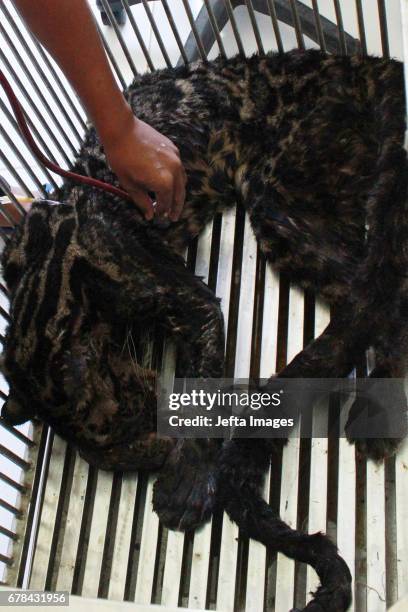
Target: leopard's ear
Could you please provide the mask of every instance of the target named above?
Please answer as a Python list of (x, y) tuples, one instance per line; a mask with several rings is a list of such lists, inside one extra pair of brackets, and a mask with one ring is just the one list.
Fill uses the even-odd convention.
[(27, 421), (32, 419), (36, 416), (35, 411), (31, 410), (25, 405), (17, 400), (11, 395), (8, 398), (3, 405), (1, 413), (2, 418), (10, 425), (14, 426), (23, 424)]

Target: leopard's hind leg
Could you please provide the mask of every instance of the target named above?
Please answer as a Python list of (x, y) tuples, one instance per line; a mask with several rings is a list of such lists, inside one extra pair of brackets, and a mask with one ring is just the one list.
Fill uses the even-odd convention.
[(288, 213), (286, 205), (280, 206), (281, 199), (279, 193), (265, 179), (265, 175), (254, 176), (252, 172), (248, 193), (244, 200), (259, 247), (269, 263), (289, 274), (292, 281), (317, 292), (323, 290), (328, 295), (335, 295), (342, 304), (342, 308), (333, 308), (331, 321), (321, 335), (306, 347), (279, 373), (279, 377), (304, 378), (337, 378), (346, 376), (352, 369), (366, 347), (366, 334), (346, 334), (350, 326), (351, 309), (345, 301), (352, 282), (352, 276), (347, 276), (351, 265), (347, 253), (331, 247), (328, 238), (323, 249), (319, 242), (319, 236), (307, 231), (307, 225), (300, 227), (298, 219)]
[[(290, 218), (273, 209), (273, 198), (269, 210), (264, 199), (252, 201), (249, 211), (253, 227), (261, 248), (272, 262), (277, 257), (272, 247), (279, 248), (282, 242), (287, 246), (296, 244), (294, 237), (298, 234), (299, 253), (288, 253), (288, 269), (293, 272), (293, 278), (301, 283), (324, 289), (330, 281), (340, 297), (332, 319), (322, 334), (302, 351), (278, 374), (282, 377), (305, 378), (337, 378), (347, 376), (370, 345), (378, 349), (377, 366), (371, 376), (386, 378), (403, 378), (407, 369), (406, 357), (408, 347), (406, 321), (408, 255), (406, 247), (406, 237), (408, 233), (408, 168), (407, 155), (402, 146), (391, 141), (385, 144), (377, 165), (379, 176), (368, 197), (366, 224), (368, 228), (363, 252), (347, 282), (348, 262), (332, 257), (333, 267), (325, 270), (326, 278), (319, 278), (319, 269), (315, 268), (305, 274), (305, 264), (302, 257), (307, 261), (307, 236), (302, 236)], [(402, 387), (394, 384), (394, 401), (390, 401), (390, 409), (396, 411), (391, 420), (401, 423), (402, 437), (406, 431), (406, 402)], [(397, 439), (390, 443), (389, 438), (386, 443), (362, 441), (360, 445), (372, 457), (378, 459), (396, 448)], [(325, 256), (325, 252), (318, 249), (312, 254), (317, 259)], [(352, 418), (362, 410), (357, 402)], [(279, 263), (284, 259), (284, 252)]]
[[(384, 312), (382, 328), (382, 333), (376, 337), (372, 347), (372, 356), (374, 360), (374, 365), (367, 382), (363, 381), (361, 389), (357, 388), (357, 395), (350, 409), (348, 420), (346, 426), (346, 433), (349, 440), (355, 442), (357, 449), (363, 454), (368, 456), (377, 461), (394, 454), (407, 434), (407, 401), (405, 379), (407, 370), (408, 348), (408, 329), (405, 323), (406, 317), (397, 298), (392, 305), (390, 302)], [(401, 286), (397, 294), (401, 295), (407, 292), (408, 287), (405, 279), (401, 279)]]

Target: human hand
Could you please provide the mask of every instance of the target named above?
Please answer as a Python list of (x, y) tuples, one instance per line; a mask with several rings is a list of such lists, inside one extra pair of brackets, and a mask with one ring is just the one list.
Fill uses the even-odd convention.
[[(154, 215), (174, 221), (178, 219), (183, 208), (185, 198), (186, 176), (177, 147), (166, 137), (144, 122), (136, 118), (130, 110), (124, 120), (116, 124), (114, 132), (107, 137), (101, 136), (109, 164), (117, 176), (121, 185), (129, 194), (134, 202), (141, 210), (147, 220), (151, 220)], [(154, 192), (157, 203), (155, 208), (147, 192)]]

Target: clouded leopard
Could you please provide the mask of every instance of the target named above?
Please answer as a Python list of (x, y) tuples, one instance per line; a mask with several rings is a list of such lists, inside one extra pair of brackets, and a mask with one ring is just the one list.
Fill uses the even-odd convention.
[[(140, 331), (155, 324), (167, 331), (179, 345), (184, 374), (193, 377), (220, 377), (223, 373), (224, 331), (219, 301), (208, 287), (188, 270), (181, 255), (188, 244), (219, 211), (237, 204), (247, 211), (260, 248), (268, 261), (300, 285), (322, 295), (330, 303), (332, 316), (329, 326), (279, 373), (281, 377), (347, 377), (369, 346), (376, 350), (376, 365), (370, 377), (401, 377), (405, 374), (408, 343), (408, 237), (407, 158), (403, 145), (405, 118), (402, 66), (398, 62), (373, 58), (327, 56), (319, 51), (293, 52), (281, 55), (217, 60), (138, 76), (125, 93), (136, 115), (173, 140), (180, 150), (188, 178), (186, 205), (179, 221), (165, 226), (144, 221), (133, 205), (90, 188), (66, 183), (60, 193), (61, 204), (36, 203), (2, 253), (4, 276), (11, 295), (11, 320), (6, 336), (2, 368), (10, 386), (10, 396), (2, 415), (14, 424), (36, 416), (47, 422), (92, 464), (113, 470), (160, 469), (154, 493), (154, 505), (165, 525), (189, 530), (207, 518), (216, 506), (225, 508), (246, 534), (294, 558), (313, 565), (323, 582), (307, 611), (344, 611), (350, 602), (350, 574), (333, 544), (322, 534), (306, 535), (286, 527), (258, 494), (271, 451), (271, 441), (236, 439), (218, 445), (217, 441), (177, 441), (159, 437), (155, 432), (156, 414), (155, 371), (142, 365), (133, 344)], [(94, 129), (89, 129), (73, 170), (116, 184)], [(396, 450), (396, 439), (358, 440), (359, 449), (377, 459)], [(397, 392), (391, 407), (401, 415), (401, 434), (405, 426), (405, 397)], [(356, 402), (352, 409), (356, 415), (361, 408)]]

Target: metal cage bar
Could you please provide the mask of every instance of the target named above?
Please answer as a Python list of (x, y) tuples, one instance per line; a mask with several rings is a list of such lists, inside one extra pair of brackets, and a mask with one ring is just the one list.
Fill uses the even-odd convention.
[[(4, 206), (0, 206), (0, 212), (2, 216), (10, 227), (14, 227), (15, 226), (15, 222), (13, 218), (9, 213)], [(4, 229), (0, 228), (2, 230), (1, 233), (2, 238), (7, 242), (7, 236)], [(7, 322), (7, 318), (3, 317), (1, 318), (5, 319)], [(0, 316), (2, 316), (2, 314), (0, 311)]]
[(215, 16), (211, 4), (209, 0), (204, 0), (204, 2), (208, 15), (210, 23), (214, 33), (215, 38), (216, 38), (220, 54), (226, 60), (226, 54), (225, 50)]
[(249, 14), (250, 19), (257, 45), (259, 53), (264, 56), (265, 52), (262, 40), (259, 29), (257, 23), (253, 5), (251, 0), (244, 0)]
[(334, 4), (338, 30), (340, 49), (341, 53), (345, 55), (347, 54), (347, 49), (343, 21), (341, 8), (339, 0), (333, 0)]
[(20, 150), (15, 144), (6, 131), (2, 125), (0, 125), (0, 134), (9, 147), (25, 169), (41, 193), (47, 198), (47, 194), (40, 179), (38, 177), (34, 172), (31, 167), (22, 154)]
[(296, 0), (290, 0), (291, 9), (293, 17), (293, 23), (295, 30), (297, 42), (300, 49), (305, 49), (305, 46), (300, 18), (297, 5)]
[[(191, 9), (189, 5), (188, 0), (182, 0), (183, 4), (185, 10), (191, 27), (192, 33), (197, 49), (202, 60), (205, 62), (207, 61), (207, 54), (208, 50), (205, 50), (196, 26)], [(193, 54), (189, 48), (188, 42), (187, 40), (186, 49), (187, 56), (190, 62), (194, 59)]]
[[(36, 139), (40, 144), (42, 149), (53, 162), (58, 163), (54, 155), (48, 146), (38, 130), (32, 121), (28, 113), (24, 112), (26, 121), (31, 131), (34, 135)], [(20, 132), (19, 127), (14, 117), (7, 107), (5, 103), (0, 98), (0, 108), (5, 115), (10, 124), (12, 125), (16, 132)]]
[[(49, 123), (40, 111), (29, 93), (18, 76), (16, 72), (8, 60), (0, 46), (0, 59), (4, 65), (14, 81), (17, 85), (24, 98), (36, 115), (44, 130), (47, 134), (68, 166), (70, 163), (70, 157), (59, 141), (56, 135), (49, 125)], [(29, 115), (26, 111), (25, 115)]]
[[(11, 540), (17, 541), (16, 540), (18, 539), (18, 535), (12, 531), (0, 525), (0, 534)], [(1, 473), (0, 475), (0, 479), (2, 477)]]
[(134, 76), (138, 75), (137, 74), (137, 70), (130, 53), (128, 48), (123, 38), (113, 12), (107, 0), (100, 0), (101, 3), (115, 32), (117, 38), (123, 52), (126, 58), (128, 64)]
[[(29, 126), (31, 131), (41, 145), (44, 151), (46, 152), (50, 159), (56, 163), (55, 157), (49, 149), (42, 137), (28, 115), (24, 112), (26, 121)], [(13, 128), (17, 135), (21, 137), (21, 132), (19, 127), (16, 121), (13, 116), (8, 109), (4, 104), (2, 100), (0, 100), (0, 107), (2, 111), (5, 115), (10, 124)], [(44, 174), (47, 178), (49, 182), (53, 185), (54, 189), (58, 189), (58, 186), (53, 177), (50, 173), (48, 169), (36, 160), (41, 167)]]
[(149, 69), (153, 71), (155, 68), (149, 53), (142, 36), (138, 27), (128, 4), (127, 0), (121, 0), (123, 6), (128, 18), (134, 33), (137, 39), (142, 51), (148, 65)]
[[(339, 44), (339, 26), (319, 14), (319, 26), (321, 30), (321, 35), (316, 25), (316, 8), (310, 8), (298, 0), (250, 0), (254, 12), (259, 12), (271, 18), (278, 50), (284, 52), (279, 22), (294, 27), (299, 47), (304, 48), (304, 35), (318, 43), (324, 35), (325, 49), (330, 53), (338, 52)], [(203, 6), (195, 22), (195, 33), (193, 29), (188, 38), (185, 46), (190, 62), (203, 57), (197, 48), (197, 37), (199, 37), (202, 47), (207, 55), (216, 40), (211, 24), (208, 19), (205, 6)], [(212, 7), (220, 30), (221, 31), (229, 19), (237, 42), (238, 49), (241, 54), (245, 54), (239, 35), (235, 20), (230, 19), (234, 9), (240, 6), (248, 6), (248, 0), (213, 0)], [(344, 31), (344, 38), (349, 52), (353, 53), (359, 50), (359, 41)], [(256, 30), (253, 31), (256, 37)]]
[(127, 88), (126, 87), (126, 82), (115, 58), (108, 44), (107, 43), (102, 31), (98, 23), (95, 18), (96, 27), (100, 36), (106, 53), (112, 66), (115, 73), (123, 89)]
[(377, 0), (378, 4), (378, 9), (380, 25), (380, 29), (382, 48), (382, 53), (384, 57), (389, 58), (390, 54), (389, 42), (387, 20), (385, 0)]
[(268, 7), (276, 40), (278, 50), (281, 54), (284, 51), (283, 46), (282, 38), (277, 17), (275, 5), (274, 0), (267, 0)]
[(31, 466), (31, 462), (25, 460), (21, 457), (3, 445), (0, 445), (0, 454), (2, 455), (14, 463), (19, 467), (24, 470), (28, 470)]
[[(22, 46), (44, 81), (47, 85), (47, 89), (53, 96), (55, 101), (71, 126), (71, 119), (54, 91), (51, 83), (44, 73), (30, 48), (21, 34), (18, 25), (4, 2), (2, 2), (1, 7), (8, 21), (16, 35), (19, 37), (19, 41)], [(33, 34), (26, 28), (24, 34), (28, 34), (34, 45), (38, 53), (50, 72), (54, 81), (58, 86), (70, 108), (74, 114), (81, 128), (85, 129), (86, 125), (82, 117), (68, 92), (63, 84), (54, 67), (42, 47), (38, 42)], [(72, 124), (74, 132), (81, 141), (81, 136), (74, 125)], [(24, 23), (19, 13), (17, 12), (22, 22)]]
[(6, 181), (0, 176), (0, 187), (9, 198), (11, 202), (19, 213), (23, 215), (25, 215), (25, 211), (24, 209), (19, 202), (10, 189)]
[[(224, 0), (223, 5), (221, 8), (221, 12), (225, 8), (227, 14), (227, 18), (229, 19), (234, 36), (235, 41), (237, 45), (238, 51), (241, 57), (245, 57), (245, 51), (234, 14), (234, 11), (231, 4), (231, 0)], [(219, 13), (220, 5), (218, 2), (215, 6)], [(225, 22), (223, 18), (222, 22), (222, 27)]]
[(362, 0), (356, 0), (356, 7), (358, 27), (359, 31), (360, 51), (363, 55), (367, 55), (367, 45), (365, 27), (363, 11), (362, 4)]
[(142, 0), (143, 5), (151, 26), (157, 42), (163, 57), (168, 68), (172, 68), (172, 64), (167, 52), (161, 36), (155, 20), (151, 10), (147, 1), (148, 0)]
[(322, 26), (320, 14), (318, 4), (318, 0), (312, 0), (312, 5), (315, 18), (316, 30), (317, 35), (320, 47), (323, 51), (326, 51), (326, 44)]
[(175, 22), (172, 14), (167, 0), (161, 0), (161, 3), (166, 14), (169, 24), (171, 28), (179, 50), (182, 58), (185, 64), (189, 64), (188, 59), (183, 45)]
[(34, 195), (30, 189), (11, 163), (0, 148), (0, 159), (4, 164), (7, 169), (17, 182), (19, 187), (21, 187), (25, 193), (27, 197), (34, 198)]
[(31, 72), (22, 59), (8, 33), (0, 22), (0, 33), (5, 40), (10, 49), (12, 50), (18, 62), (20, 67), (33, 88), (52, 121), (55, 127), (60, 132), (61, 136), (70, 149), (72, 154), (76, 155), (76, 148), (70, 138), (57, 119), (52, 109), (33, 76)]
[(14, 489), (20, 493), (25, 493), (27, 489), (26, 488), (25, 486), (11, 478), (7, 475), (2, 472), (0, 472), (0, 480), (1, 480)]
[[(54, 79), (68, 104), (75, 115), (77, 120), (84, 130), (86, 127), (86, 123), (84, 118), (85, 114), (84, 108), (74, 90), (72, 92), (72, 96), (70, 95), (58, 74), (47, 54), (41, 45), (36, 39), (32, 33), (28, 29), (28, 33), (32, 40), (38, 52), (51, 74), (53, 79)], [(76, 99), (84, 115), (82, 115), (73, 100)]]

